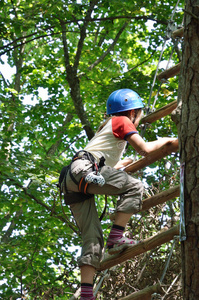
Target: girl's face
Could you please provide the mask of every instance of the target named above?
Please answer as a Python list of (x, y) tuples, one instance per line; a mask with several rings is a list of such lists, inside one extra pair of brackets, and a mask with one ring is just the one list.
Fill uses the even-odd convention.
[(142, 109), (134, 109), (136, 110), (131, 110), (130, 113), (129, 117), (131, 121), (135, 126), (136, 127), (138, 126), (140, 121), (142, 117)]
[(143, 114), (143, 113), (142, 109), (138, 109), (137, 111), (137, 115), (136, 115), (134, 124), (136, 128), (138, 126)]

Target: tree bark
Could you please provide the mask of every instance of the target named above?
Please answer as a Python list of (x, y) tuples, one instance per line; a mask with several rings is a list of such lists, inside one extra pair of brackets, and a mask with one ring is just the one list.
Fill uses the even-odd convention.
[(182, 76), (182, 83), (181, 87), (182, 91), (182, 107), (179, 134), (181, 163), (185, 163), (184, 174), (184, 204), (185, 222), (186, 240), (182, 242), (182, 267), (183, 289), (183, 299), (187, 299), (191, 300), (199, 299), (199, 288), (198, 284), (199, 276), (199, 199), (199, 157), (198, 153), (199, 147), (199, 100), (198, 96), (199, 92), (199, 11), (199, 0), (187, 0), (185, 10), (184, 39), (184, 46), (181, 72)]

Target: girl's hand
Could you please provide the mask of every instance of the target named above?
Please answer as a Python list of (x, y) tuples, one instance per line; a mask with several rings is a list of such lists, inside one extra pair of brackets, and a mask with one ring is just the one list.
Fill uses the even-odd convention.
[(130, 158), (123, 158), (125, 159), (120, 161), (113, 167), (118, 170), (123, 168), (129, 164), (133, 162), (134, 161)]

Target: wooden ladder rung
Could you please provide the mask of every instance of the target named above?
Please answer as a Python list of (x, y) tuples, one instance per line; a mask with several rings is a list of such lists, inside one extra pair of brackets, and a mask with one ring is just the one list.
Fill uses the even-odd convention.
[(183, 27), (179, 29), (178, 29), (174, 31), (173, 30), (172, 37), (174, 38), (181, 37), (179, 38), (183, 37), (184, 32), (184, 28)]
[(166, 203), (165, 202), (175, 198), (179, 196), (180, 196), (180, 185), (176, 185), (176, 186), (170, 188), (155, 195), (148, 198), (144, 199), (142, 205), (142, 209), (139, 211), (144, 211), (150, 209), (150, 208), (160, 204)]
[(180, 72), (181, 62), (176, 65), (164, 71), (157, 75), (157, 79), (161, 81), (163, 79), (167, 79), (175, 76), (179, 74)]
[(136, 256), (146, 252), (155, 248), (163, 244), (168, 242), (174, 238), (174, 236), (179, 235), (179, 225), (177, 225), (169, 229), (165, 228), (162, 229), (158, 234), (146, 239), (138, 244), (133, 246), (128, 247), (128, 248), (121, 253), (115, 254), (116, 255), (111, 255), (107, 258), (102, 261), (101, 260), (100, 266), (97, 271), (100, 271), (105, 270), (122, 263)]
[(132, 173), (142, 169), (147, 166), (148, 166), (156, 161), (165, 157), (173, 152), (177, 152), (178, 150), (178, 138), (170, 143), (168, 143), (163, 146), (159, 149), (156, 150), (144, 157), (126, 166), (124, 170), (127, 172), (128, 172)]
[(172, 102), (150, 114), (142, 118), (141, 121), (142, 124), (148, 123), (152, 123), (170, 114), (177, 106), (177, 100), (176, 100)]
[[(151, 208), (164, 203), (175, 198), (180, 196), (180, 185), (176, 185), (153, 196), (143, 199), (142, 203), (142, 207), (140, 211), (139, 212), (145, 211)], [(112, 222), (115, 218), (115, 214), (114, 214), (109, 215), (109, 216)]]
[(158, 283), (151, 286), (147, 286), (147, 287), (139, 291), (132, 293), (127, 296), (118, 299), (121, 300), (151, 300), (151, 295), (155, 293), (164, 295), (165, 293), (164, 289), (162, 288), (160, 283)]

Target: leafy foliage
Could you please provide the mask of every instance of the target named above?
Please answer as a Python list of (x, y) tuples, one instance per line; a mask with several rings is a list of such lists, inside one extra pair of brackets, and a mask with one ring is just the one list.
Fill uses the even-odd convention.
[[(1, 246), (0, 280), (1, 284), (0, 295), (7, 299), (69, 299), (78, 287), (79, 281), (76, 259), (81, 242), (78, 230), (68, 207), (61, 206), (56, 185), (61, 167), (68, 163), (77, 150), (83, 148), (105, 117), (105, 102), (111, 92), (120, 88), (127, 87), (136, 90), (142, 97), (146, 107), (150, 109), (154, 100), (155, 93), (148, 104), (151, 86), (168, 24), (168, 20), (176, 4), (175, 1), (113, 1), (88, 0), (74, 1), (23, 1), (9, 0), (0, 2), (0, 48), (2, 69), (0, 82), (1, 102), (1, 153), (0, 176), (1, 184), (0, 207)], [(146, 194), (151, 195), (178, 183), (178, 166), (176, 156), (171, 156), (136, 174), (146, 183)], [(173, 217), (179, 209), (174, 201), (169, 204), (141, 215), (139, 225), (136, 229), (133, 221), (129, 226), (137, 235), (150, 236), (168, 222), (174, 222)], [(104, 285), (101, 294), (104, 299), (110, 299), (110, 293), (116, 298), (124, 294), (119, 287), (131, 268), (141, 270), (144, 259), (140, 258), (111, 272), (111, 285), (109, 279)], [(145, 140), (153, 140), (160, 136), (177, 136), (175, 124), (167, 117), (151, 125), (146, 131), (144, 136)], [(177, 98), (178, 79), (172, 79), (163, 84), (155, 107), (159, 108)], [(146, 254), (147, 259), (153, 262), (146, 268), (152, 269), (154, 260), (158, 266), (163, 264), (168, 249), (161, 248), (152, 254)], [(116, 199), (110, 198), (108, 202), (107, 213), (102, 223), (105, 238), (108, 234), (111, 224), (108, 217), (108, 212), (113, 212)], [(173, 39), (168, 39), (162, 60), (167, 61), (173, 48)], [(176, 27), (180, 26), (182, 19), (181, 3), (173, 20)], [(175, 46), (172, 62), (176, 64), (179, 60), (180, 45)], [(180, 253), (176, 250), (175, 262), (178, 267), (170, 269), (171, 274), (180, 272), (177, 257)], [(103, 209), (104, 200), (101, 196), (98, 202), (99, 216)], [(148, 282), (147, 272), (143, 285), (138, 284), (134, 289), (143, 288)], [(150, 280), (150, 284), (158, 280), (156, 271)], [(12, 76), (8, 77), (7, 66), (13, 68)], [(158, 90), (159, 83), (155, 82), (154, 93)], [(131, 155), (133, 150), (127, 149), (126, 155)]]

